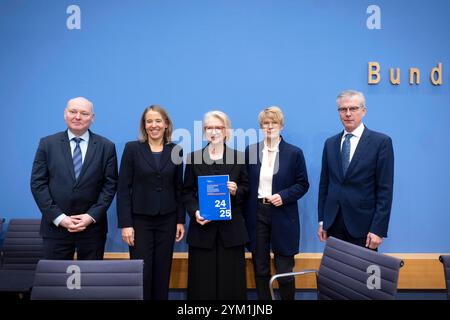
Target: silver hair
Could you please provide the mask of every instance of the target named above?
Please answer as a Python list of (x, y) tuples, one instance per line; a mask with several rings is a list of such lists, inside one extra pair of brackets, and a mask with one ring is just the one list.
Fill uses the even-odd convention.
[(355, 90), (345, 90), (340, 93), (339, 94), (336, 99), (336, 103), (338, 107), (340, 106), (339, 104), (341, 99), (344, 98), (350, 98), (356, 96), (359, 98), (360, 104), (359, 106), (363, 108), (364, 110), (366, 107), (365, 98), (363, 93)]

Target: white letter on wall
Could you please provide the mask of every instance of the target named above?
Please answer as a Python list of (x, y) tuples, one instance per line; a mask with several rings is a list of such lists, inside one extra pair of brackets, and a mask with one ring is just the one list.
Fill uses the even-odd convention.
[(68, 14), (72, 14), (67, 18), (66, 22), (66, 25), (69, 30), (77, 29), (81, 29), (81, 11), (79, 6), (77, 5), (70, 5), (69, 7), (68, 5), (66, 12)]
[(368, 29), (370, 30), (377, 29), (381, 29), (381, 10), (379, 6), (375, 5), (369, 5), (367, 8), (366, 12), (367, 14), (371, 14), (367, 19), (366, 24)]

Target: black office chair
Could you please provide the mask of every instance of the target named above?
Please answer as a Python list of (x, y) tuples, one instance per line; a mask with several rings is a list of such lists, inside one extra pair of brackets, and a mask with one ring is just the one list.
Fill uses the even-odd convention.
[(274, 275), (270, 281), (270, 288), (272, 299), (275, 299), (273, 284), (274, 280), (282, 277), (302, 275), (312, 273), (316, 274), (318, 294), (318, 299), (323, 300), (368, 300), (377, 299), (388, 300), (395, 299), (397, 288), (399, 270), (403, 265), (403, 261), (399, 259), (389, 256), (331, 237), (329, 237), (326, 243), (321, 263), (319, 270), (303, 270), (298, 272), (294, 272)]
[[(4, 218), (0, 218), (0, 245), (2, 244), (3, 234), (3, 223), (4, 225), (5, 219)], [(0, 256), (0, 267), (1, 265), (1, 254)]]
[(0, 271), (0, 292), (17, 293), (29, 293), (33, 284), (35, 267), (39, 259), (43, 258), (43, 244), (41, 236), (39, 235), (40, 219), (12, 219), (9, 223), (5, 236), (2, 249), (2, 261)]
[(450, 255), (441, 255), (439, 258), (439, 259), (442, 263), (444, 268), (444, 272), (446, 285), (448, 299), (450, 300)]
[(34, 284), (31, 294), (31, 300), (143, 300), (143, 260), (77, 260), (73, 261), (61, 260), (41, 260), (37, 265)]

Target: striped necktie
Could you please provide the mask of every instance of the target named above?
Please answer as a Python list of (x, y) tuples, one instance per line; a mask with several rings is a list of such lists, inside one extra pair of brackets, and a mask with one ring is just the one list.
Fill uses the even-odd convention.
[(345, 138), (342, 147), (341, 153), (343, 170), (344, 175), (345, 177), (345, 175), (350, 163), (350, 140), (352, 136), (353, 138), (353, 134), (349, 133), (345, 135)]
[(82, 163), (82, 155), (80, 146), (80, 142), (84, 139), (77, 137), (75, 137), (71, 140), (75, 141), (76, 145), (76, 146), (73, 153), (73, 161), (75, 177), (77, 180), (81, 171)]

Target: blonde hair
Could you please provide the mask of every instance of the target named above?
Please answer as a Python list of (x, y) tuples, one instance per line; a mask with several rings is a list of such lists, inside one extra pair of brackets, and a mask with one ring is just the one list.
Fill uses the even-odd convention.
[(263, 123), (266, 119), (270, 119), (279, 123), (282, 128), (284, 125), (284, 116), (282, 110), (277, 106), (270, 106), (268, 107), (267, 107), (259, 113), (258, 118), (259, 124), (261, 128), (263, 124)]
[(214, 110), (216, 111), (210, 111), (206, 113), (205, 114), (203, 118), (203, 130), (205, 133), (205, 125), (208, 118), (214, 117), (218, 119), (224, 124), (225, 128), (225, 136), (224, 140), (227, 141), (230, 137), (229, 132), (231, 128), (231, 122), (227, 114), (223, 113), (225, 112)]
[(151, 105), (145, 109), (141, 117), (140, 124), (140, 128), (139, 141), (144, 142), (148, 141), (148, 137), (147, 132), (145, 128), (146, 120), (146, 115), (148, 111), (154, 111), (159, 113), (165, 122), (167, 126), (165, 130), (163, 139), (166, 144), (171, 142), (171, 138), (173, 130), (173, 125), (168, 113), (162, 106), (156, 105)]

